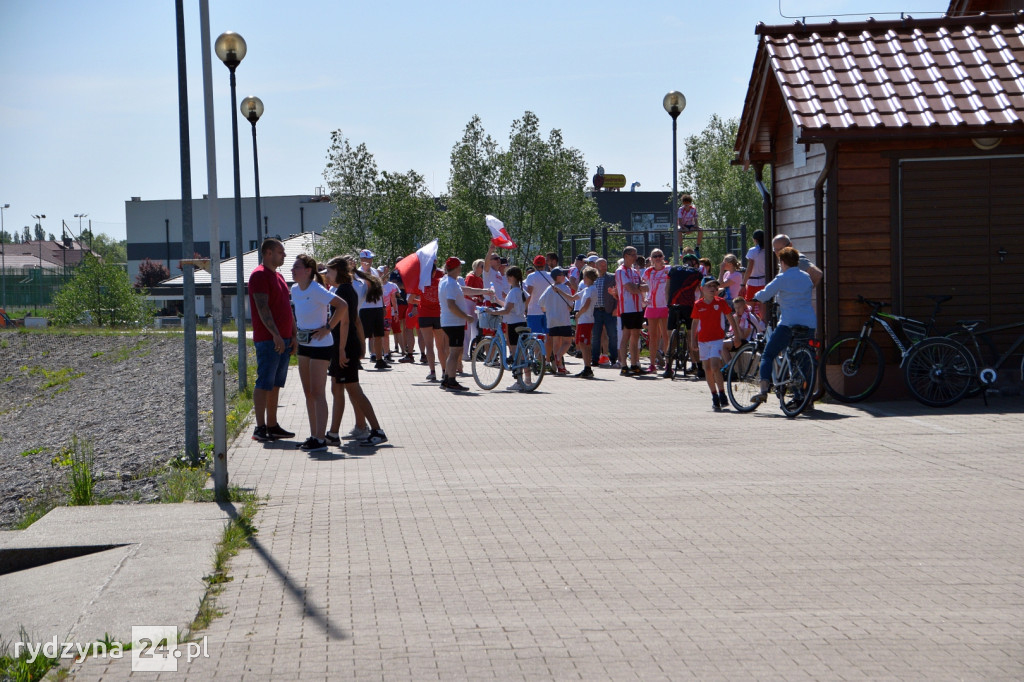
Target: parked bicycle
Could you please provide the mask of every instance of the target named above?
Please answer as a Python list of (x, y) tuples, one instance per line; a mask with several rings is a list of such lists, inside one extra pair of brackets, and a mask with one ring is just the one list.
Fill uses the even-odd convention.
[[(519, 336), (515, 354), (512, 358), (508, 357), (506, 337), (502, 329), (501, 317), (493, 313), (490, 308), (478, 307), (476, 311), (482, 329), (494, 329), (494, 336), (482, 338), (472, 350), (471, 359), (474, 380), (481, 389), (490, 390), (496, 387), (501, 380), (505, 370), (511, 371), (516, 379), (522, 383), (526, 391), (534, 391), (540, 385), (545, 373), (545, 363), (546, 351), (542, 340), (524, 324), (515, 328)], [(529, 373), (529, 381), (525, 378)]]
[[(1024, 328), (1024, 322), (1015, 323), (980, 329), (981, 321), (958, 321), (959, 329), (946, 337), (925, 339), (912, 350), (907, 359), (905, 373), (908, 388), (914, 397), (924, 404), (935, 407), (944, 407), (954, 404), (965, 397), (979, 392), (983, 394), (987, 403), (987, 390), (995, 385), (999, 378), (999, 372), (1024, 345), (1024, 332), (1001, 354), (991, 338), (993, 334), (1013, 329)], [(1024, 379), (1024, 357), (1021, 358), (1019, 378)]]
[(672, 379), (680, 373), (684, 376), (691, 374), (699, 375), (700, 363), (692, 360), (689, 347), (688, 338), (689, 325), (683, 315), (678, 315), (679, 320), (677, 326), (671, 330), (666, 347), (666, 369), (672, 369)]
[[(817, 368), (816, 350), (820, 345), (814, 337), (814, 330), (803, 326), (793, 326), (791, 343), (773, 360), (770, 392), (774, 392), (779, 400), (782, 411), (788, 418), (794, 418), (804, 411), (813, 401)], [(759, 372), (762, 355), (774, 327), (770, 327), (763, 333), (758, 333), (755, 338), (737, 349), (728, 365), (726, 376), (727, 393), (734, 409), (739, 412), (753, 412), (760, 404), (751, 400), (761, 392)]]
[[(871, 310), (859, 333), (843, 335), (830, 344), (824, 355), (824, 369), (823, 378), (827, 391), (838, 400), (849, 403), (861, 401), (873, 394), (882, 382), (885, 366), (884, 356), (880, 347), (871, 337), (876, 324), (886, 331), (900, 353), (900, 367), (904, 366), (910, 350), (924, 339), (930, 336), (942, 304), (952, 299), (947, 295), (933, 295), (928, 297), (935, 303), (930, 319), (926, 322), (895, 314), (882, 312), (890, 303), (869, 300), (858, 295), (857, 302), (870, 306)], [(830, 367), (837, 368), (831, 376), (829, 372)]]

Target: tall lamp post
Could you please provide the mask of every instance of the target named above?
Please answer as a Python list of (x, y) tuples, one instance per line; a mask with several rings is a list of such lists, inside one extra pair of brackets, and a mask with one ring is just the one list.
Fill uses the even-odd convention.
[[(74, 217), (79, 219), (79, 231), (78, 235), (79, 245), (81, 246), (82, 223), (82, 219), (88, 216), (88, 214), (83, 213), (74, 214)], [(92, 251), (93, 241), (92, 234), (90, 229), (90, 234), (89, 247)]]
[[(236, 315), (238, 338), (238, 381), (239, 391), (245, 391), (247, 382), (245, 307), (245, 289), (243, 254), (243, 239), (241, 209), (239, 160), (235, 70), (245, 56), (248, 49), (244, 40), (239, 34), (228, 31), (221, 34), (215, 41), (214, 50), (218, 57), (229, 69), (230, 77), (234, 187), (235, 227), (236, 235)], [(219, 249), (219, 244), (211, 247)]]
[(256, 227), (258, 262), (262, 263), (262, 250), (260, 246), (262, 242), (263, 232), (261, 214), (257, 145), (256, 124), (264, 112), (264, 105), (258, 97), (250, 96), (242, 100), (241, 107), (241, 112), (251, 124), (253, 144), (253, 154), (255, 181)]
[(3, 224), (3, 211), (9, 208), (11, 204), (7, 203), (0, 206), (0, 287), (2, 287), (2, 294), (0, 294), (0, 307), (6, 308), (7, 304), (6, 299), (6, 273), (5, 269), (6, 233)]
[(673, 261), (675, 265), (680, 264), (681, 238), (678, 222), (678, 207), (677, 182), (678, 178), (677, 155), (677, 118), (686, 107), (686, 97), (678, 91), (671, 91), (663, 97), (663, 107), (672, 119), (672, 220), (674, 224), (674, 234), (675, 240)]
[[(43, 272), (42, 259), (42, 239), (39, 240), (39, 275), (38, 298), (37, 305), (42, 305)], [(37, 223), (42, 230), (41, 220), (46, 218), (46, 214), (38, 214), (40, 215), (33, 214), (32, 217), (37, 220)]]

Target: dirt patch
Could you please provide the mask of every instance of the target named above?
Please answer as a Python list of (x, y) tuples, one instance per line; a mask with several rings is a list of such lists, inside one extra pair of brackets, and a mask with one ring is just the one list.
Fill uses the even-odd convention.
[[(90, 335), (15, 332), (0, 330), (0, 528), (8, 527), (40, 496), (62, 496), (66, 474), (55, 458), (75, 437), (91, 442), (95, 455), (96, 490), (100, 495), (145, 501), (156, 499), (156, 476), (168, 460), (184, 453), (184, 336), (161, 333)], [(212, 406), (212, 340), (200, 337), (197, 342), (198, 396), (201, 440), (209, 441)], [(234, 343), (225, 344), (224, 355), (228, 369), (237, 349)], [(238, 381), (233, 375), (226, 379), (229, 393)]]

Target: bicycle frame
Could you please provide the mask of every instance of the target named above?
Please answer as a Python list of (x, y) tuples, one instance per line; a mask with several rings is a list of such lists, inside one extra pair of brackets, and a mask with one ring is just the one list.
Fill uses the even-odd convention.
[(546, 357), (546, 347), (543, 341), (536, 336), (533, 332), (522, 333), (519, 337), (520, 343), (517, 344), (516, 353), (511, 364), (508, 363), (507, 353), (508, 347), (506, 336), (501, 328), (497, 328), (492, 338), (495, 342), (500, 340), (501, 360), (502, 366), (505, 370), (516, 371), (526, 368), (529, 364), (524, 356), (525, 350), (525, 344), (521, 342), (523, 341), (536, 339), (540, 345)]
[[(995, 383), (997, 379), (997, 372), (1009, 358), (1013, 356), (1016, 351), (1024, 345), (1024, 334), (1021, 334), (1007, 350), (999, 356), (991, 366), (985, 366), (980, 369), (977, 379), (984, 386), (989, 386)], [(1017, 322), (979, 330), (962, 326), (963, 331), (970, 336), (976, 360), (980, 361), (984, 359), (981, 349), (978, 343), (978, 337), (985, 337), (993, 333), (1024, 327), (1024, 322)]]

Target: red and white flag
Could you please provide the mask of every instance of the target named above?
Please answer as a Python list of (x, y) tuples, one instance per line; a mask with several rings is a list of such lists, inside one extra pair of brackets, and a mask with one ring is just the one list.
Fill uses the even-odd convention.
[(504, 249), (514, 249), (518, 247), (511, 239), (502, 221), (491, 215), (486, 215), (485, 218), (487, 227), (488, 227), (492, 236), (491, 242), (497, 247)]
[(439, 241), (435, 239), (418, 250), (402, 259), (397, 263), (395, 269), (400, 273), (407, 293), (421, 294), (423, 289), (430, 285), (436, 259)]

